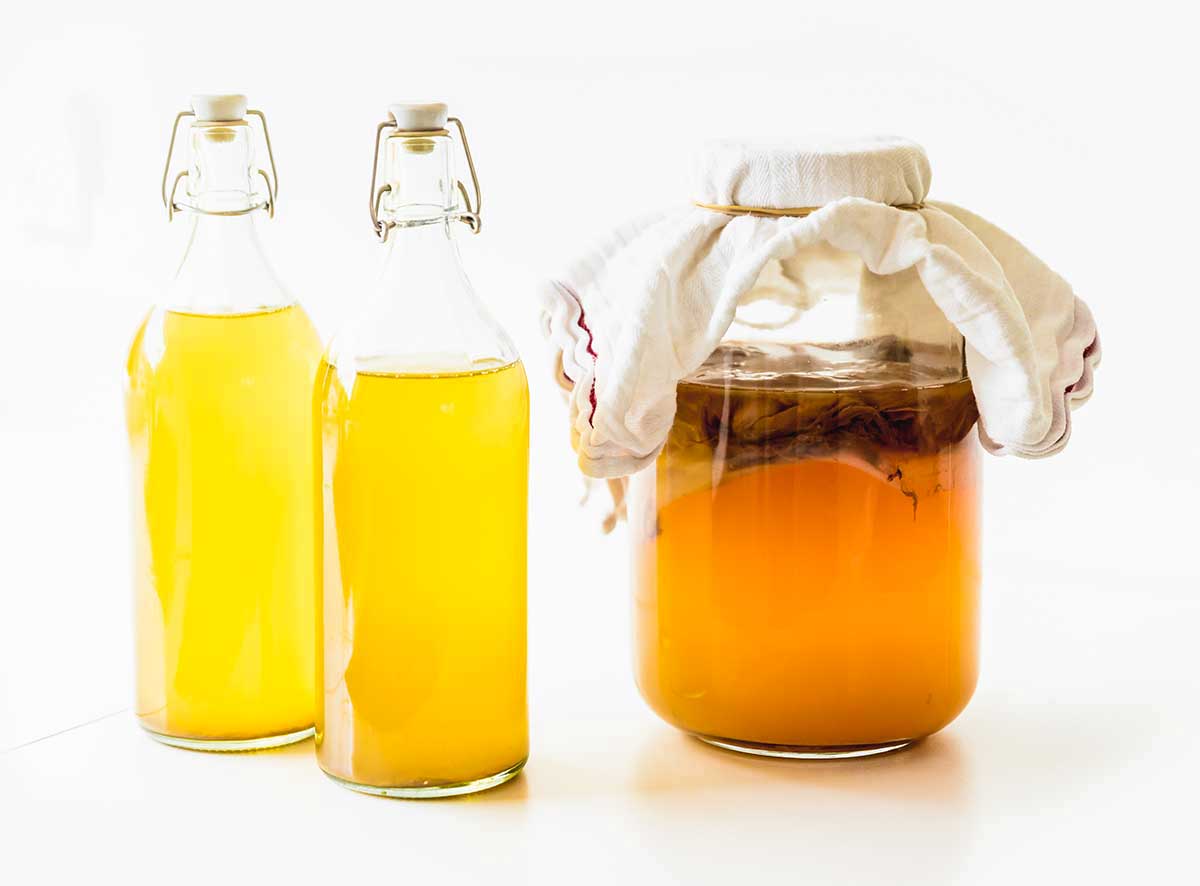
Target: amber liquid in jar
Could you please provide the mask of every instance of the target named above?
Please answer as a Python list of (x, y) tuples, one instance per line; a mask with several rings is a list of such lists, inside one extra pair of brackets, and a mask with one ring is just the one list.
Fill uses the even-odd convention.
[(979, 558), (978, 469), (973, 430), (977, 415), (969, 381), (937, 382), (910, 357), (879, 346), (838, 368), (790, 356), (791, 372), (773, 371), (770, 358), (725, 345), (692, 378), (678, 386), (675, 424), (656, 464), (635, 477), (632, 491), (639, 688), (651, 707), (669, 723), (703, 738), (750, 752), (840, 752), (897, 746), (940, 730), (966, 706), (976, 684)]

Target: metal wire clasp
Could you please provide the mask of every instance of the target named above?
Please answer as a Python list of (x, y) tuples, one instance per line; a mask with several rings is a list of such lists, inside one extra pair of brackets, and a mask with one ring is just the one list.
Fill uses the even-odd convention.
[[(261, 168), (255, 171), (264, 179), (267, 191), (267, 200), (262, 203), (256, 203), (245, 209), (216, 211), (199, 209), (195, 207), (177, 204), (175, 197), (180, 181), (189, 175), (186, 169), (178, 172), (171, 184), (169, 191), (167, 185), (170, 175), (174, 150), (180, 122), (187, 117), (196, 117), (192, 110), (181, 111), (176, 115), (173, 125), (161, 182), (161, 197), (168, 214), (168, 221), (172, 221), (175, 211), (189, 211), (218, 216), (238, 216), (263, 208), (267, 209), (269, 217), (273, 219), (279, 190), (277, 169), (265, 114), (261, 110), (247, 109), (246, 114), (256, 116), (260, 122), (269, 160), (271, 172), (270, 176)], [(216, 125), (236, 125), (245, 121), (221, 121)]]
[[(377, 124), (374, 147), (369, 208), (373, 229), (381, 241), (386, 241), (388, 231), (395, 224), (379, 218), (380, 206), (383, 195), (391, 191), (390, 183), (377, 187), (378, 174), (380, 162), (380, 149), (384, 131), (392, 128), (398, 134), (417, 136), (446, 136), (450, 133), (444, 129), (428, 131), (401, 131), (394, 119)], [(474, 197), (473, 202), (462, 180), (456, 180), (455, 184), (462, 199), (461, 206), (451, 216), (467, 224), (475, 235), (480, 233), (482, 225), (481, 208), (481, 190), (464, 126), (459, 118), (449, 117), (446, 122), (456, 126), (472, 180)]]

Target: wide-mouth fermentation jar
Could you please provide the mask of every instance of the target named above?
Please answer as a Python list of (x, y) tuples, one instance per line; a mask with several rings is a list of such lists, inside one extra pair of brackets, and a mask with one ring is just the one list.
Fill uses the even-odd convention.
[(961, 337), (944, 320), (914, 331), (906, 321), (925, 312), (927, 297), (915, 279), (888, 288), (889, 305), (906, 300), (916, 312), (878, 311), (877, 284), (854, 257), (819, 248), (789, 260), (771, 288), (786, 284), (786, 272), (818, 289), (794, 322), (766, 327), (735, 322), (724, 340), (701, 367), (678, 385), (675, 421), (657, 461), (632, 478), (629, 506), (633, 553), (638, 686), (648, 703), (665, 721), (714, 743), (770, 754), (857, 754), (897, 747), (943, 728), (966, 706), (976, 683), (979, 576), (979, 491), (974, 397), (962, 369)]
[[(883, 329), (889, 318), (870, 314), (870, 303), (838, 289), (842, 280), (830, 280), (808, 312), (842, 326), (841, 340), (786, 341), (814, 324), (801, 321), (769, 332), (738, 323), (699, 369), (677, 386), (677, 415), (658, 459), (631, 480), (629, 508), (634, 577), (638, 688), (661, 718), (710, 742), (766, 754), (859, 754), (897, 747), (943, 728), (966, 706), (977, 680), (979, 582), (979, 487), (974, 396), (961, 368), (962, 351), (954, 329), (943, 323), (936, 341), (911, 339), (908, 328)], [(916, 304), (929, 297), (912, 286), (904, 295)], [(803, 257), (790, 268), (805, 271)]]
[(560, 384), (569, 391), (572, 439), (585, 474), (627, 484), (638, 686), (647, 702), (664, 720), (712, 744), (755, 754), (800, 757), (861, 756), (900, 748), (946, 727), (970, 702), (978, 671), (980, 568), (980, 451), (1040, 458), (1061, 450), (1070, 435), (1070, 408), (1089, 397), (1100, 350), (1091, 314), (1066, 283), (1004, 232), (958, 206), (927, 202), (931, 169), (921, 147), (902, 139), (885, 138), (798, 145), (717, 142), (697, 157), (693, 206), (649, 215), (624, 226), (546, 287), (545, 332), (558, 349)]

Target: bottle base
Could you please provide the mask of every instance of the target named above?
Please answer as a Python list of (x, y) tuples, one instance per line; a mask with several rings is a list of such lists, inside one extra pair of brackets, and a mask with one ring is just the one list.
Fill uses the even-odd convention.
[(150, 737), (163, 744), (188, 750), (210, 752), (245, 752), (263, 750), (285, 746), (305, 740), (314, 734), (314, 728), (310, 727), (288, 733), (245, 739), (197, 739), (174, 736), (156, 732), (142, 725), (142, 728)]
[(522, 760), (513, 766), (496, 774), (470, 781), (424, 785), (395, 787), (368, 785), (355, 782), (325, 772), (326, 776), (336, 783), (352, 791), (375, 796), (400, 799), (431, 799), (458, 796), (480, 792), (499, 786), (513, 779), (524, 767), (526, 760)]
[(693, 733), (694, 737), (715, 747), (750, 755), (791, 759), (819, 760), (860, 758), (890, 753), (905, 749), (915, 744), (920, 739), (907, 739), (875, 744), (832, 746), (804, 746), (764, 743), (729, 739)]

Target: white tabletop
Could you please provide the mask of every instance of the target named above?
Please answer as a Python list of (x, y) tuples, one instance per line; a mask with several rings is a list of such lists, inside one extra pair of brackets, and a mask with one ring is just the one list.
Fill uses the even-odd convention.
[(947, 730), (910, 750), (874, 759), (818, 763), (755, 759), (709, 748), (659, 722), (638, 699), (617, 636), (626, 628), (623, 604), (596, 604), (575, 636), (535, 629), (531, 652), (533, 751), (527, 771), (511, 784), (472, 797), (435, 801), (393, 801), (355, 795), (321, 776), (309, 741), (283, 750), (240, 755), (192, 753), (161, 746), (144, 736), (126, 710), (0, 754), (0, 820), (7, 862), (27, 871), (20, 883), (114, 873), (131, 882), (342, 882), (365, 874), (402, 882), (483, 883), (742, 882), (1006, 883), (1119, 879), (1129, 882), (1177, 882), (1192, 865), (1200, 687), (1194, 636), (1200, 613), (1193, 588), (1160, 586), (1152, 596), (1120, 576), (1020, 583), (994, 566), (985, 608), (985, 656), (980, 690), (965, 714)]

